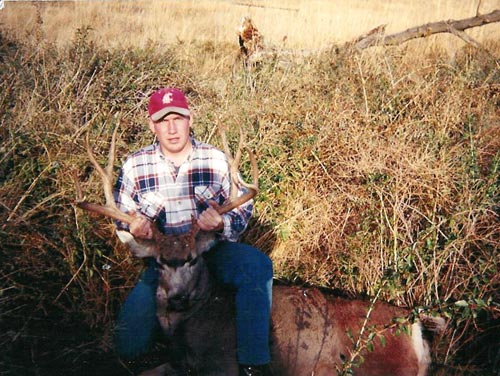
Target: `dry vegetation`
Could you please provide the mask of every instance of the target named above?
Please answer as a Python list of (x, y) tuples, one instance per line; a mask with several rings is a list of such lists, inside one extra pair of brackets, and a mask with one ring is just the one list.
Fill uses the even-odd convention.
[[(8, 2), (0, 14), (0, 259), (0, 375), (44, 375), (127, 374), (126, 367), (117, 363), (109, 346), (114, 316), (142, 266), (117, 244), (107, 220), (96, 219), (75, 209), (74, 171), (91, 200), (100, 201), (100, 186), (87, 161), (82, 135), (89, 130), (97, 152), (104, 156), (112, 129), (120, 118), (120, 158), (152, 140), (145, 127), (145, 104), (150, 90), (167, 84), (186, 90), (196, 114), (196, 133), (202, 139), (218, 143), (213, 136), (216, 117), (232, 129), (242, 125), (259, 158), (261, 192), (257, 200), (256, 218), (245, 238), (272, 256), (278, 278), (332, 288), (351, 296), (366, 295), (446, 316), (451, 321), (436, 350), (434, 375), (493, 375), (499, 367), (499, 276), (498, 272), (500, 172), (500, 80), (498, 24), (469, 31), (488, 51), (473, 49), (445, 35), (382, 50), (370, 49), (360, 54), (336, 46), (384, 22), (391, 33), (426, 22), (474, 16), (477, 3), (441, 0), (431, 14), (429, 5), (404, 0), (379, 2), (372, 10), (365, 7), (376, 2), (352, 1), (349, 10), (336, 7), (329, 1), (267, 1), (245, 7), (229, 1), (129, 2), (38, 4)], [(269, 44), (279, 45), (286, 34), (288, 47), (319, 51), (299, 64), (289, 60), (286, 65), (277, 57), (247, 74), (238, 60), (235, 30), (242, 15), (251, 14)], [(499, 1), (482, 1), (482, 14), (499, 7)]]
[[(92, 39), (99, 45), (105, 47), (144, 47), (151, 41), (169, 45), (180, 42), (186, 43), (207, 41), (218, 44), (234, 44), (236, 28), (242, 16), (249, 16), (256, 20), (259, 28), (270, 45), (284, 45), (296, 49), (321, 49), (350, 40), (382, 24), (386, 24), (388, 34), (426, 23), (451, 19), (460, 19), (474, 16), (479, 7), (479, 13), (486, 14), (500, 7), (500, 0), (431, 0), (423, 1), (401, 0), (370, 1), (362, 0), (340, 1), (318, 0), (272, 0), (230, 1), (218, 0), (118, 1), (108, 0), (104, 1), (47, 3), (18, 3), (8, 2), (0, 17), (0, 23), (15, 28), (20, 36), (30, 31), (41, 15), (43, 22), (41, 26), (46, 38), (63, 47), (73, 36), (75, 30), (83, 25), (90, 25), (96, 32)], [(455, 37), (440, 36), (418, 44), (420, 48), (426, 49), (438, 43), (451, 52), (464, 44)], [(478, 40), (493, 40), (500, 37), (500, 29), (497, 24), (470, 30), (468, 34)]]

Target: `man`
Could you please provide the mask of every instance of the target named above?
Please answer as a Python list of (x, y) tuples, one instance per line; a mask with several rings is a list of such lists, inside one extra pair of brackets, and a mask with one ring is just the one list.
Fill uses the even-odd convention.
[[(221, 216), (214, 208), (230, 197), (230, 183), (229, 166), (224, 154), (213, 146), (197, 141), (192, 135), (193, 117), (183, 92), (174, 88), (164, 88), (153, 93), (148, 103), (149, 128), (156, 137), (156, 142), (132, 154), (125, 162), (115, 188), (115, 197), (118, 207), (124, 211), (137, 213), (128, 229), (134, 237), (148, 239), (152, 237), (153, 221), (157, 222), (160, 230), (167, 234), (181, 234), (190, 230), (192, 214), (196, 219), (201, 230), (215, 233), (219, 243), (206, 254), (209, 268), (218, 280), (235, 288), (236, 292), (238, 359), (240, 366), (240, 375), (267, 375), (270, 358), (268, 341), (272, 280), (272, 262), (266, 255), (253, 247), (236, 242), (247, 226), (253, 209), (253, 201), (249, 202)], [(117, 349), (121, 356), (132, 358), (146, 352), (159, 328), (157, 321), (155, 296), (158, 277), (155, 260), (150, 260), (149, 265), (127, 298), (119, 315), (116, 338)]]

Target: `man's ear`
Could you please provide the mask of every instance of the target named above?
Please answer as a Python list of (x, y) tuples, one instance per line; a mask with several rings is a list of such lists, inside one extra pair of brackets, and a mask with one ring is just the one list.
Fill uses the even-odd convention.
[(190, 114), (189, 119), (189, 126), (192, 130), (193, 122), (193, 116), (194, 115)]
[(152, 119), (150, 118), (148, 118), (148, 122), (149, 128), (154, 134), (156, 134), (155, 129), (155, 125)]

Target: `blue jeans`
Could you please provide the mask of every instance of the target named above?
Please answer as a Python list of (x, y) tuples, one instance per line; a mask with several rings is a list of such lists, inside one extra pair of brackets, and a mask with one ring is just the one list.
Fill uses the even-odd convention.
[[(270, 362), (269, 337), (273, 269), (271, 259), (259, 250), (246, 244), (223, 241), (219, 243), (207, 253), (206, 258), (208, 267), (218, 281), (233, 287), (236, 293), (237, 354), (239, 363), (251, 365), (265, 364)], [(118, 353), (125, 358), (133, 358), (142, 354), (146, 353), (160, 330), (156, 315), (156, 303), (155, 299), (158, 276), (155, 263), (151, 262), (148, 267), (143, 273), (139, 281), (127, 298), (118, 317), (115, 340)]]

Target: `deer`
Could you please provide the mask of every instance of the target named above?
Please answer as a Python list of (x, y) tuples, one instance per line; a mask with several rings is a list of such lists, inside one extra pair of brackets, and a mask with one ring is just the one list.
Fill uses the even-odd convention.
[[(320, 288), (274, 284), (273, 289), (270, 342), (273, 374), (277, 376), (331, 375), (398, 376), (426, 376), (430, 366), (432, 341), (428, 335), (435, 336), (443, 331), (446, 322), (440, 317), (423, 316), (412, 322), (408, 319), (411, 309), (394, 306), (383, 302), (341, 298)], [(188, 233), (176, 236), (163, 234), (156, 229), (151, 240), (135, 239), (128, 231), (116, 230), (117, 236), (137, 258), (154, 257), (159, 266), (159, 281), (156, 295), (157, 305), (157, 317), (169, 346), (163, 364), (140, 374), (144, 376), (189, 374), (219, 376), (237, 376), (235, 312), (233, 294), (212, 278), (202, 255), (216, 243), (214, 237), (200, 230), (196, 223), (196, 218), (192, 218), (192, 227)], [(119, 210), (114, 201), (112, 187), (117, 130), (116, 126), (111, 139), (107, 165), (102, 168), (93, 153), (88, 137), (86, 143), (89, 160), (101, 178), (106, 202), (104, 206), (82, 200), (81, 188), (77, 187), (77, 206), (84, 210), (127, 223), (131, 223), (132, 216)], [(258, 195), (258, 172), (256, 159), (252, 151), (247, 148), (252, 171), (252, 183), (244, 182), (237, 168), (242, 154), (243, 138), (241, 128), (238, 148), (233, 158), (224, 131), (219, 127), (222, 143), (230, 166), (233, 184), (240, 184), (248, 189), (241, 197), (232, 197), (217, 209), (222, 215)]]

